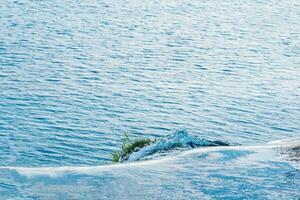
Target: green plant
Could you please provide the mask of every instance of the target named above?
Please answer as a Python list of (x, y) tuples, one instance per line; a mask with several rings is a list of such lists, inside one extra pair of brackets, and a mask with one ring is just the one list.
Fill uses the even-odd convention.
[(156, 141), (157, 140), (153, 140), (146, 138), (141, 138), (133, 140), (133, 141), (129, 139), (128, 135), (125, 132), (122, 141), (123, 139), (123, 142), (121, 146), (121, 149), (122, 150), (113, 152), (112, 157), (112, 161), (115, 162), (119, 162), (127, 158), (130, 154), (138, 149), (145, 147)]
[(119, 162), (120, 156), (118, 152), (116, 151), (114, 152), (113, 153), (112, 158), (113, 162)]

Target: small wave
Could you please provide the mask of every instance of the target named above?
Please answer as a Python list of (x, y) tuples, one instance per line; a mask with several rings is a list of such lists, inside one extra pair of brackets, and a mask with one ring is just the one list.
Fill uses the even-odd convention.
[(127, 170), (131, 168), (139, 168), (144, 166), (148, 166), (153, 167), (151, 166), (161, 165), (177, 160), (183, 159), (187, 157), (204, 153), (213, 152), (217, 152), (225, 150), (236, 151), (250, 150), (251, 151), (259, 151), (281, 147), (289, 147), (291, 143), (286, 143), (279, 145), (274, 145), (266, 144), (268, 145), (250, 146), (216, 146), (212, 147), (196, 148), (181, 152), (182, 153), (172, 156), (166, 156), (159, 159), (145, 160), (138, 162), (130, 162), (104, 165), (88, 166), (70, 166), (48, 167), (24, 167), (6, 166), (0, 167), (0, 170), (4, 170), (15, 171), (19, 174), (29, 177), (36, 176), (46, 176), (55, 177), (63, 175), (67, 173), (86, 174), (90, 174), (94, 175), (103, 172), (109, 172), (119, 170)]
[(23, 175), (28, 177), (39, 176), (44, 176), (55, 177), (63, 175), (68, 173), (83, 174), (92, 174), (92, 175), (101, 173), (102, 172), (110, 172), (113, 170), (117, 170), (128, 169), (134, 167), (138, 167), (150, 165), (154, 165), (160, 163), (162, 163), (176, 159), (176, 157), (164, 157), (163, 159), (149, 160), (141, 162), (124, 163), (108, 164), (104, 165), (84, 166), (73, 166), (41, 167), (28, 167), (8, 166), (4, 166), (0, 167), (0, 170), (16, 171), (18, 174)]
[[(117, 170), (126, 170), (130, 168), (139, 168), (145, 166), (153, 166), (165, 164), (172, 161), (184, 159), (191, 156), (209, 152), (217, 152), (225, 150), (236, 151), (250, 150), (251, 151), (260, 151), (269, 149), (286, 148), (293, 148), (300, 144), (300, 138), (271, 142), (263, 145), (245, 146), (233, 146), (226, 142), (209, 140), (192, 135), (185, 130), (179, 130), (163, 139), (139, 150), (139, 151), (132, 153), (126, 162), (122, 163), (91, 166), (70, 166), (48, 167), (27, 167), (5, 166), (0, 167), (0, 170), (4, 170), (15, 171), (19, 174), (29, 177), (34, 176), (50, 176), (56, 177), (67, 173), (90, 174), (98, 174), (102, 172), (109, 172)], [(152, 155), (162, 151), (166, 152), (175, 150), (177, 148), (185, 148), (185, 150), (175, 155), (166, 154), (169, 156), (160, 157), (156, 159), (143, 160), (149, 155)], [(129, 162), (129, 161), (142, 160), (139, 162)], [(300, 165), (293, 165), (299, 169)]]
[(156, 153), (162, 153), (166, 151), (174, 150), (178, 148), (183, 148), (185, 149), (201, 147), (216, 146), (229, 146), (230, 144), (226, 142), (224, 142), (217, 140), (215, 141), (209, 140), (192, 135), (188, 133), (186, 129), (181, 129), (170, 135), (165, 138), (158, 141), (134, 152), (130, 155), (124, 160), (121, 161), (124, 162), (129, 162), (141, 160), (147, 157)]
[(148, 166), (152, 166), (161, 165), (170, 161), (180, 160), (180, 159), (192, 156), (192, 155), (211, 152), (226, 150), (238, 151), (243, 150), (251, 150), (256, 151), (254, 150), (271, 149), (279, 146), (276, 145), (264, 145), (262, 146), (218, 146), (212, 147), (196, 148), (181, 152), (180, 154), (169, 156), (162, 157), (159, 159), (143, 160), (139, 162), (129, 162), (113, 164), (102, 165), (88, 166), (69, 166), (47, 167), (26, 167), (6, 166), (0, 167), (0, 170), (4, 170), (15, 171), (20, 174), (28, 177), (37, 176), (47, 176), (54, 177), (62, 175), (67, 173), (90, 174), (98, 174), (102, 172), (112, 171), (119, 170), (126, 170), (130, 168)]

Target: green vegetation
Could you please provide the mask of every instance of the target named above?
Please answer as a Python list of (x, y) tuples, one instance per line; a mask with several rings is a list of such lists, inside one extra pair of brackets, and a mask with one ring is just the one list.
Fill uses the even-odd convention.
[(125, 132), (124, 135), (123, 142), (121, 148), (121, 150), (120, 151), (116, 151), (112, 154), (112, 158), (113, 162), (119, 162), (125, 159), (133, 152), (144, 147), (149, 145), (154, 142), (156, 141), (154, 140), (149, 139), (145, 138), (142, 138), (133, 140), (133, 141), (129, 139), (128, 135)]

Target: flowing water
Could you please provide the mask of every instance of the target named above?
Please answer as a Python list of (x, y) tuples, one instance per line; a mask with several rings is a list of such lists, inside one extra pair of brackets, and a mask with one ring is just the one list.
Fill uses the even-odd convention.
[[(299, 167), (298, 163), (281, 155), (279, 146), (290, 145), (291, 140), (300, 143), (300, 3), (296, 0), (285, 1), (275, 0), (216, 0), (182, 1), (176, 0), (124, 1), (116, 0), (72, 1), (2, 0), (0, 6), (0, 199), (244, 199), (300, 199)], [(217, 140), (240, 145), (227, 147), (205, 147), (166, 153), (161, 157), (145, 161), (111, 165), (111, 154), (120, 147), (124, 131), (132, 138), (144, 137), (161, 139), (184, 127), (195, 136), (213, 141)], [(286, 140), (273, 145), (268, 142)]]

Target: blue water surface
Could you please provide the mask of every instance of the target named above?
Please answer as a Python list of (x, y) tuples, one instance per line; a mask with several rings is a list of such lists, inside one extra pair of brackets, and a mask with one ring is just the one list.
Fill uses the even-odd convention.
[[(110, 163), (111, 153), (121, 146), (123, 131), (133, 138), (141, 137), (160, 138), (170, 134), (181, 128), (185, 128), (199, 137), (248, 145), (262, 144), (279, 139), (292, 139), (300, 136), (300, 2), (296, 0), (285, 1), (275, 0), (264, 1), (256, 0), (203, 0), (199, 1), (161, 0), (141, 1), (99, 0), (91, 1), (67, 0), (63, 1), (57, 0), (40, 1), (32, 0), (2, 0), (0, 6), (0, 166), (28, 167), (92, 166)], [(1, 172), (1, 180), (6, 180), (9, 173)], [(202, 172), (210, 177), (209, 171)], [(14, 194), (12, 189), (4, 190)]]

